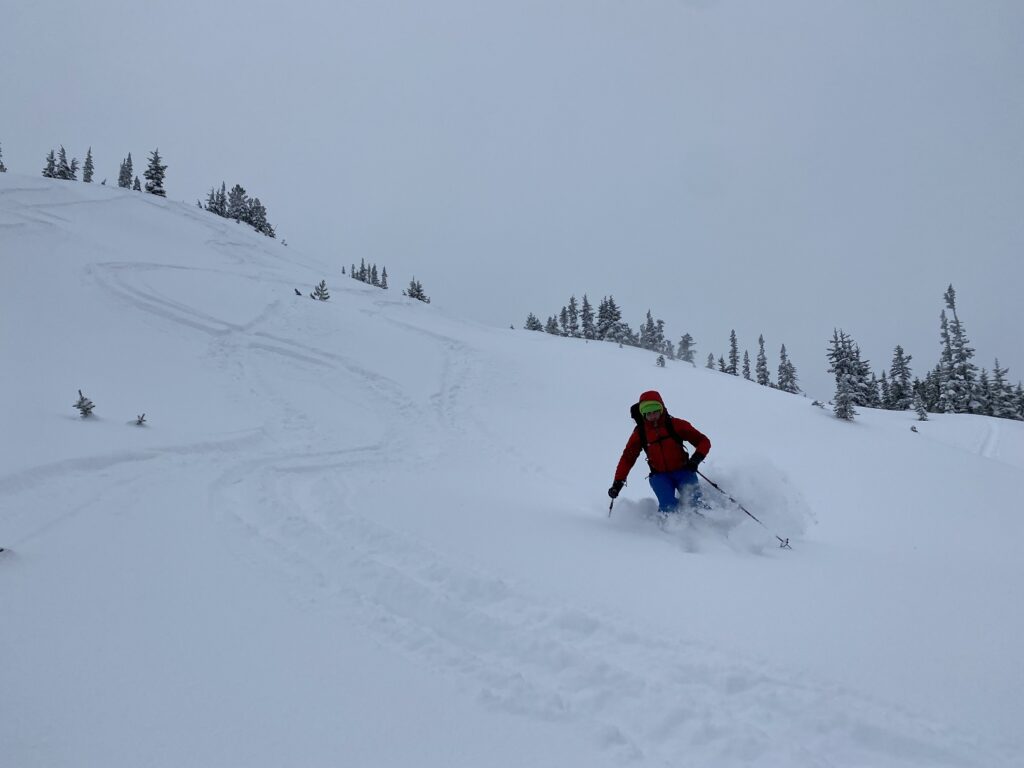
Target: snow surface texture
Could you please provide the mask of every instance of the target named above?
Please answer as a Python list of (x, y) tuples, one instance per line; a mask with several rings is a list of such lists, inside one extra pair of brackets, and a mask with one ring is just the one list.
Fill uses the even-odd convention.
[[(3, 278), (0, 435), (0, 564), (0, 763), (13, 766), (614, 766), (1018, 766), (1023, 764), (1024, 664), (1020, 495), (1024, 487), (1024, 425), (985, 418), (864, 411), (852, 425), (794, 396), (677, 362), (659, 369), (648, 352), (467, 323), (427, 305), (353, 281), (331, 265), (187, 205), (124, 190), (0, 175), (0, 274)], [(631, 427), (628, 405), (647, 388), (659, 388), (672, 412), (691, 421), (714, 441), (704, 471), (764, 522), (761, 527), (707, 486), (708, 518), (657, 525), (642, 461), (609, 516), (606, 489)], [(97, 405), (88, 419), (72, 408), (79, 389)], [(307, 293), (325, 277), (332, 299), (314, 303)], [(774, 533), (793, 538), (793, 551), (779, 550)]]

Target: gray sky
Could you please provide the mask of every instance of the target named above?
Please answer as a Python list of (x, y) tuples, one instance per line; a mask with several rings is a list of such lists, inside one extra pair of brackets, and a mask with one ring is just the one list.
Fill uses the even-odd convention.
[(1024, 369), (1024, 8), (1021, 2), (919, 0), (691, 2), (410, 0), (142, 3), (132, 0), (69, 3), (0, 1), (0, 143), (11, 171), (38, 174), (47, 150), (62, 144), (81, 160), (91, 144), (101, 178), (115, 184), (119, 162), (131, 150), (140, 176), (148, 152), (157, 145), (168, 164), (168, 196), (193, 202), (221, 181), (240, 183), (267, 205), (271, 221), (289, 243), (347, 265), (363, 258), (386, 267), (397, 290), (415, 274), (436, 303), (486, 323), (520, 326), (530, 310), (545, 319), (575, 295), (614, 295), (635, 328), (649, 307), (674, 339), (690, 331), (702, 356), (724, 354), (732, 327), (754, 356), (759, 332), (766, 336), (773, 373), (783, 341), (812, 395), (832, 394), (823, 356), (834, 325), (849, 331), (878, 370), (900, 342), (920, 375), (938, 360), (938, 317), (946, 284), (957, 287), (961, 317), (985, 368), (997, 354), (1016, 382)]

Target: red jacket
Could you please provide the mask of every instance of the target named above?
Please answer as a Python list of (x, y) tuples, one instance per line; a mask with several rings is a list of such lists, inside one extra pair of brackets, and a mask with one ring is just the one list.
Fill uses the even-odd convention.
[[(679, 438), (693, 445), (696, 451), (705, 455), (709, 453), (711, 446), (709, 438), (696, 429), (688, 421), (668, 416), (666, 411), (656, 426), (645, 420), (644, 427), (648, 443), (647, 448), (647, 459), (652, 473), (676, 471), (683, 468), (689, 458), (686, 451), (680, 443), (673, 439), (665, 425), (665, 418), (672, 418), (673, 425)], [(618, 481), (625, 481), (642, 449), (639, 427), (636, 427), (628, 440), (617, 466), (614, 479)], [(640, 400), (655, 400), (664, 403), (659, 393), (654, 390), (642, 394)]]

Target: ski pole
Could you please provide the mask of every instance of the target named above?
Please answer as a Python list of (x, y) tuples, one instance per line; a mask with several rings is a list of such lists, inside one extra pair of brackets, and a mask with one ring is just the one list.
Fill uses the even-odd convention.
[[(771, 532), (764, 523), (747, 510), (747, 509), (712, 480), (706, 476), (698, 469), (697, 474), (717, 490), (727, 497), (730, 501), (737, 505), (741, 510), (767, 530)], [(788, 537), (784, 539), (776, 534), (773, 534), (780, 543), (780, 548), (791, 549)]]
[(612, 510), (614, 503), (615, 499), (613, 498), (610, 503), (609, 506), (608, 517), (610, 518), (612, 514)]

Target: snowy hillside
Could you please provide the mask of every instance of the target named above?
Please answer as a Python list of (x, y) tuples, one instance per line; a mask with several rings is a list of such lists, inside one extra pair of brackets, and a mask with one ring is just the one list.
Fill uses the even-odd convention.
[[(302, 253), (197, 208), (123, 190), (0, 174), (0, 402), (0, 646), (0, 764), (14, 766), (851, 766), (1018, 766), (1024, 763), (1024, 616), (1021, 611), (1024, 467), (1024, 424), (985, 418), (865, 411), (851, 425), (799, 398), (678, 362), (659, 369), (649, 352), (467, 323), (445, 311), (341, 276), (342, 259)], [(627, 407), (649, 387), (662, 391), (669, 409), (709, 435), (714, 446), (703, 470), (765, 523), (760, 526), (707, 487), (708, 520), (657, 527), (641, 461), (609, 517), (606, 490), (632, 425)], [(87, 420), (72, 407), (80, 388), (97, 406)], [(325, 278), (332, 299), (315, 303), (305, 294)], [(775, 533), (792, 538), (793, 550), (778, 549)]]

